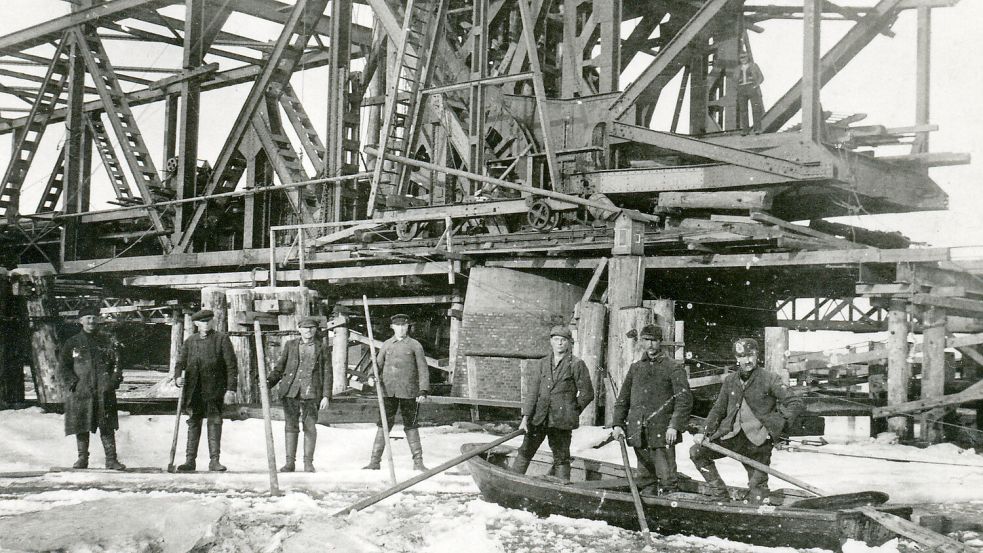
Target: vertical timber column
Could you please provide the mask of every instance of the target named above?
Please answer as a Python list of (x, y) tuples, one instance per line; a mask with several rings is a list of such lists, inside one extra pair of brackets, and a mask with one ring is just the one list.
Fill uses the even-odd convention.
[(781, 378), (783, 383), (788, 384), (790, 378), (788, 369), (789, 329), (782, 327), (765, 327), (765, 339), (764, 366), (769, 371), (778, 374)]
[(176, 365), (185, 336), (184, 317), (183, 309), (179, 307), (173, 309), (171, 320), (170, 344), (169, 365), (169, 378), (174, 379), (176, 372)]
[[(84, 47), (73, 43), (70, 45), (69, 68), (69, 79), (67, 89), (67, 100), (65, 126), (66, 139), (64, 146), (65, 150), (63, 174), (63, 209), (66, 214), (77, 213), (88, 208), (87, 202), (89, 194), (86, 189), (89, 185), (88, 173), (83, 173), (83, 161), (85, 157), (83, 147), (86, 142), (82, 139), (86, 133), (83, 110), (84, 92), (86, 74), (83, 56), (79, 48)], [(60, 254), (62, 261), (79, 259), (80, 250), (84, 246), (82, 233), (84, 228), (74, 216), (66, 220), (62, 237)], [(89, 26), (83, 26), (82, 31), (87, 34), (95, 31)], [(73, 11), (79, 10), (78, 6), (73, 6)], [(97, 112), (91, 117), (100, 117)]]
[(163, 158), (165, 162), (176, 156), (177, 150), (178, 119), (180, 94), (167, 94), (165, 102), (164, 131), (164, 141)]
[(258, 373), (253, 343), (253, 337), (250, 333), (253, 329), (252, 324), (240, 322), (244, 320), (240, 316), (252, 311), (254, 295), (252, 289), (230, 289), (225, 292), (228, 305), (227, 320), (227, 326), (231, 343), (237, 357), (238, 375), (237, 399), (239, 403), (260, 403), (260, 396), (258, 386)]
[[(927, 307), (923, 313), (922, 322), (924, 327), (923, 336), (923, 351), (921, 393), (921, 399), (925, 400), (938, 399), (944, 395), (945, 373), (945, 355), (944, 351), (946, 339), (945, 333), (946, 319), (946, 313), (944, 309), (933, 307)], [(940, 423), (944, 413), (943, 407), (927, 411), (923, 416), (921, 427), (921, 439), (933, 443), (939, 443), (943, 437), (942, 428)]]
[(24, 398), (24, 382), (22, 358), (19, 352), (19, 344), (20, 332), (14, 331), (19, 325), (16, 318), (19, 311), (17, 307), (17, 298), (13, 296), (7, 269), (0, 268), (0, 323), (6, 331), (0, 333), (0, 408), (5, 405), (23, 402)]
[(348, 350), (349, 330), (347, 325), (348, 321), (347, 318), (343, 312), (337, 311), (334, 315), (334, 322), (338, 324), (333, 330), (332, 347), (333, 394), (339, 394), (343, 392), (347, 389)]
[(59, 365), (56, 321), (58, 316), (52, 292), (54, 281), (54, 273), (43, 270), (23, 270), (17, 269), (10, 274), (16, 279), (18, 295), (25, 297), (30, 330), (31, 357), (34, 381), (38, 403), (43, 405), (63, 402), (62, 384), (58, 374)]
[[(476, 174), (485, 174), (485, 128), (486, 120), (485, 97), (485, 85), (479, 82), (470, 86), (469, 105), (469, 125), (468, 129), (469, 147), (468, 168)], [(470, 75), (471, 80), (475, 81), (488, 77), (488, 50), (489, 46), (488, 31), (488, 14), (489, 0), (475, 0), (472, 9), (472, 18), (473, 30)]]
[[(653, 323), (662, 329), (665, 344), (676, 342), (675, 329), (675, 313), (674, 311), (675, 301), (667, 299), (660, 299), (656, 300), (644, 300), (642, 305), (652, 310), (653, 318)], [(675, 346), (663, 346), (670, 358), (675, 358)]]
[[(606, 370), (611, 374), (616, 386), (620, 387), (621, 383), (616, 375), (621, 375), (622, 379), (627, 367), (622, 371), (619, 366), (622, 361), (621, 351), (623, 343), (627, 340), (625, 333), (630, 329), (622, 327), (621, 310), (628, 308), (635, 308), (641, 305), (644, 274), (644, 260), (642, 256), (627, 255), (610, 257), (608, 268), (608, 308), (610, 315), (608, 323)], [(610, 425), (613, 415), (613, 404), (616, 398), (612, 390), (605, 386), (607, 390), (606, 397), (605, 422)]]
[[(604, 389), (601, 376), (603, 372), (605, 335), (605, 326), (607, 310), (603, 304), (595, 302), (586, 302), (580, 305), (580, 316), (578, 320), (577, 336), (579, 351), (579, 356), (587, 366), (592, 384), (597, 392)], [(580, 415), (580, 425), (594, 426), (597, 421), (597, 405), (600, 401), (596, 400), (588, 405)]]
[(822, 0), (804, 0), (803, 17), (804, 35), (803, 54), (803, 75), (801, 83), (802, 127), (803, 138), (818, 143), (821, 137), (823, 122), (820, 105), (820, 95), (821, 83), (819, 74), (820, 62), (820, 32)]
[(447, 381), (453, 384), (456, 370), (457, 370), (457, 361), (460, 343), (460, 337), (463, 315), (463, 298), (456, 297), (448, 312), (450, 326), (449, 331), (449, 347), (448, 374)]
[[(917, 12), (917, 41), (916, 64), (916, 110), (915, 121), (916, 125), (928, 125), (930, 120), (930, 87), (931, 49), (931, 7), (918, 7)], [(929, 141), (929, 131), (916, 133), (915, 139), (912, 145), (911, 153), (923, 153), (928, 151)]]
[(621, 72), (621, 34), (622, 12), (622, 0), (595, 0), (593, 4), (594, 14), (598, 17), (600, 30), (600, 59), (595, 60), (599, 73), (598, 93), (616, 92), (620, 90), (619, 80)]
[[(180, 82), (180, 106), (177, 148), (178, 166), (174, 179), (175, 199), (179, 200), (196, 195), (196, 187), (200, 102), (200, 81), (196, 79), (186, 79)], [(203, 64), (204, 46), (206, 0), (185, 0), (185, 17), (182, 66), (185, 71), (191, 71)], [(173, 218), (172, 242), (176, 244), (181, 240), (185, 216), (189, 216), (195, 208), (194, 204), (177, 205)]]
[[(888, 314), (888, 329), (889, 335), (887, 340), (888, 356), (887, 400), (889, 406), (903, 403), (908, 401), (908, 389), (911, 376), (911, 368), (908, 360), (909, 348), (907, 338), (910, 331), (910, 324), (906, 308), (906, 304), (903, 300), (891, 299)], [(888, 418), (888, 428), (902, 439), (908, 436), (908, 418), (904, 416)]]
[(220, 332), (226, 332), (227, 326), (227, 311), (226, 288), (211, 286), (202, 288), (201, 293), (201, 304), (202, 308), (214, 311), (214, 318), (212, 322), (211, 328)]
[[(345, 168), (345, 143), (346, 117), (348, 98), (347, 86), (349, 78), (351, 49), (352, 0), (331, 0), (331, 42), (329, 66), (329, 78), (327, 106), (327, 127), (324, 164), (326, 177), (342, 176)], [(322, 184), (330, 190), (320, 195), (322, 199), (326, 199), (330, 204), (321, 206), (325, 221), (341, 221), (342, 215), (343, 192), (347, 184), (338, 182)], [(327, 233), (333, 229), (325, 229)]]

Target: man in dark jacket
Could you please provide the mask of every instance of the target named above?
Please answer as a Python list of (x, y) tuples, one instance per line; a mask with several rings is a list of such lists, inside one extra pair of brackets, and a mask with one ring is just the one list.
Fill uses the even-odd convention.
[(106, 468), (114, 470), (125, 470), (125, 466), (118, 461), (115, 440), (115, 432), (119, 427), (115, 391), (123, 381), (122, 367), (119, 361), (119, 345), (108, 335), (99, 331), (99, 308), (87, 307), (79, 310), (79, 320), (83, 331), (68, 339), (60, 350), (60, 364), (61, 378), (67, 387), (65, 398), (65, 434), (77, 436), (78, 458), (72, 468), (81, 469), (88, 468), (90, 434), (98, 430), (104, 447)]
[(624, 439), (626, 427), (628, 444), (634, 447), (639, 463), (658, 479), (658, 493), (667, 493), (675, 490), (677, 484), (675, 470), (675, 445), (688, 422), (692, 406), (692, 398), (685, 369), (682, 364), (669, 357), (661, 348), (663, 336), (662, 329), (654, 325), (646, 325), (639, 334), (639, 344), (645, 349), (644, 358), (632, 364), (621, 387), (614, 409), (613, 435), (617, 439)]
[(538, 367), (534, 366), (522, 407), (522, 418), (518, 428), (526, 432), (512, 467), (512, 471), (524, 474), (532, 458), (544, 440), (548, 438), (553, 457), (553, 470), (556, 477), (566, 480), (570, 479), (570, 446), (573, 429), (579, 428), (579, 414), (594, 398), (594, 392), (587, 367), (582, 360), (571, 354), (572, 334), (567, 326), (553, 326), (550, 333), (551, 354), (542, 359)]
[[(695, 444), (690, 451), (690, 457), (710, 486), (714, 497), (720, 499), (729, 499), (726, 486), (715, 467), (714, 460), (724, 456), (701, 445), (705, 439), (764, 464), (770, 464), (773, 440), (785, 434), (804, 407), (801, 400), (793, 395), (778, 375), (758, 367), (758, 344), (753, 338), (741, 338), (733, 344), (739, 371), (726, 377), (713, 407), (708, 415), (703, 431), (695, 437)], [(747, 500), (760, 503), (768, 501), (768, 473), (746, 466), (749, 479)]]
[[(423, 471), (428, 470), (423, 461), (423, 454), (418, 427), (418, 404), (426, 400), (429, 393), (429, 370), (422, 345), (416, 340), (408, 336), (409, 324), (409, 316), (398, 313), (391, 318), (391, 325), (394, 335), (383, 343), (377, 354), (377, 362), (382, 382), (377, 384), (382, 386), (384, 408), (386, 412), (386, 422), (389, 429), (393, 427), (397, 410), (401, 413), (406, 437), (412, 456), (414, 470)], [(369, 464), (362, 468), (370, 470), (378, 470), (385, 445), (385, 440), (380, 417)]]
[(285, 421), (285, 465), (281, 467), (280, 472), (293, 472), (300, 430), (299, 419), (303, 421), (304, 441), (304, 472), (314, 472), (313, 459), (317, 436), (316, 424), (319, 410), (327, 409), (331, 395), (333, 379), (330, 350), (322, 345), (316, 338), (318, 323), (314, 319), (306, 318), (298, 324), (299, 340), (291, 340), (284, 346), (273, 371), (269, 376), (268, 383), (271, 388), (280, 383), (279, 394), (282, 398)]
[(231, 342), (226, 334), (211, 329), (210, 324), (214, 315), (211, 310), (201, 310), (191, 316), (197, 332), (184, 341), (175, 369), (175, 381), (179, 387), (187, 384), (184, 394), (184, 410), (189, 413), (186, 462), (176, 467), (179, 472), (193, 472), (196, 468), (196, 459), (201, 433), (202, 419), (207, 417), (207, 434), (210, 458), (209, 471), (226, 471), (220, 461), (223, 402), (231, 403), (235, 401), (235, 391), (237, 387), (237, 361)]

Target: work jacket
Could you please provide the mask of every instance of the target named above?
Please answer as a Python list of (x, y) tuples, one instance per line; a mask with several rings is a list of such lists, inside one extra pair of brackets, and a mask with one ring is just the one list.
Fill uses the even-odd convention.
[(571, 430), (579, 427), (579, 414), (594, 398), (594, 392), (587, 367), (583, 361), (567, 352), (555, 367), (552, 353), (531, 365), (530, 377), (527, 388), (527, 393), (523, 401), (522, 415), (528, 417), (531, 424), (538, 426), (544, 425), (558, 429)]
[(383, 343), (377, 355), (377, 362), (381, 375), (384, 396), (407, 399), (416, 397), (424, 393), (429, 394), (430, 385), (429, 380), (429, 369), (426, 362), (425, 353), (421, 344), (413, 338), (407, 336), (397, 342), (394, 336)]
[(782, 381), (779, 375), (757, 366), (745, 384), (741, 382), (739, 372), (736, 371), (725, 378), (716, 400), (707, 418), (703, 433), (708, 439), (713, 440), (726, 435), (732, 431), (735, 419), (741, 408), (742, 402), (746, 400), (755, 417), (764, 425), (772, 438), (778, 437), (788, 430), (795, 419), (803, 409), (803, 404), (800, 398), (796, 397)]
[(298, 399), (312, 399), (331, 398), (333, 379), (330, 350), (323, 346), (322, 342), (316, 338), (312, 340), (314, 347), (314, 355), (313, 362), (308, 366), (301, 366), (300, 339), (288, 341), (283, 348), (273, 370), (268, 378), (268, 383), (271, 388), (279, 382), (279, 387), (275, 395), (282, 397), (293, 396), (289, 393), (296, 383), (299, 391)]
[(210, 329), (204, 338), (198, 332), (187, 338), (182, 346), (175, 368), (175, 378), (185, 376), (185, 400), (190, 401), (198, 392), (204, 400), (221, 400), (227, 390), (235, 391), (237, 387), (237, 359), (230, 340), (227, 335)]
[(119, 345), (109, 336), (101, 332), (88, 333), (83, 331), (67, 340), (62, 347), (59, 355), (61, 379), (65, 386), (65, 435), (94, 432), (98, 429), (109, 430), (118, 430), (117, 400), (115, 391), (123, 380), (122, 367), (119, 361)]
[(621, 387), (614, 408), (613, 426), (619, 426), (626, 429), (628, 444), (634, 447), (660, 448), (666, 446), (665, 437), (666, 430), (671, 427), (682, 431), (687, 425), (693, 402), (686, 372), (682, 365), (661, 352), (654, 360), (643, 359), (632, 364)]

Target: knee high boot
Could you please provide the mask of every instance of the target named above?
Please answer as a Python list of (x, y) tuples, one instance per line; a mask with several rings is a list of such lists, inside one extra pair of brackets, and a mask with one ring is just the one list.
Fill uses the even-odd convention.
[(381, 427), (377, 429), (377, 431), (371, 453), (370, 462), (362, 468), (365, 470), (379, 470), (380, 468), (381, 458), (385, 448), (385, 437)]
[(194, 472), (196, 469), (196, 460), (202, 429), (202, 420), (188, 419), (188, 432), (186, 450), (186, 462), (177, 467), (177, 472)]
[(293, 432), (285, 432), (285, 464), (280, 468), (280, 472), (291, 472), (295, 471), (295, 458), (298, 445), (299, 433)]
[(563, 463), (559, 464), (554, 464), (554, 474), (558, 479), (566, 481), (570, 481), (571, 465), (568, 463)]
[(430, 470), (423, 464), (423, 453), (422, 444), (420, 440), (419, 430), (415, 428), (413, 429), (407, 429), (405, 432), (407, 440), (411, 453), (413, 461), (413, 469), (419, 471), (425, 471)]
[(227, 471), (226, 467), (220, 464), (222, 425), (222, 421), (216, 422), (209, 421), (207, 424), (207, 434), (210, 460), (209, 465), (209, 471)]
[(725, 483), (720, 476), (716, 468), (715, 463), (711, 460), (700, 460), (700, 463), (694, 458), (694, 463), (709, 486), (710, 490), (709, 496), (714, 499), (725, 500), (729, 499), (729, 494)]
[(304, 429), (304, 472), (315, 472), (315, 469), (313, 465), (313, 459), (317, 438), (316, 428)]
[(88, 432), (75, 434), (76, 438), (78, 454), (77, 461), (73, 464), (73, 468), (78, 469), (84, 469), (88, 468), (89, 455), (89, 451), (90, 436)]
[(118, 461), (116, 448), (115, 435), (113, 430), (104, 431), (100, 430), (100, 437), (104, 448), (105, 456), (105, 466), (107, 469), (123, 471), (127, 467)]

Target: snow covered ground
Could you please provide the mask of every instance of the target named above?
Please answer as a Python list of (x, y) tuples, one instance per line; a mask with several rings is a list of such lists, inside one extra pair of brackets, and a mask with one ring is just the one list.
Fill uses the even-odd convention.
[[(545, 519), (483, 501), (463, 464), (363, 511), (340, 519), (329, 516), (351, 503), (389, 487), (387, 471), (363, 471), (375, 430), (373, 424), (320, 427), (314, 474), (279, 474), (283, 497), (269, 498), (262, 420), (225, 421), (222, 459), (230, 474), (63, 472), (28, 478), (0, 478), (0, 550), (139, 551), (391, 551), (455, 552), (618, 551), (640, 550), (645, 546), (640, 535), (598, 522), (553, 516)], [(950, 510), (963, 518), (978, 516), (983, 527), (983, 457), (945, 444), (923, 449), (870, 442), (836, 443), (820, 447), (823, 452), (891, 458), (882, 460), (808, 452), (775, 451), (772, 465), (778, 469), (836, 494), (871, 489), (888, 492), (894, 502), (935, 504), (935, 512)], [(0, 473), (43, 470), (53, 466), (70, 466), (76, 456), (74, 439), (63, 436), (61, 416), (30, 409), (0, 413)], [(120, 415), (121, 429), (117, 434), (120, 459), (130, 467), (166, 467), (174, 417)], [(426, 464), (433, 466), (458, 455), (462, 443), (491, 441), (497, 436), (464, 425), (422, 428)], [(671, 536), (658, 537), (652, 551), (777, 551), (722, 540)], [(573, 455), (621, 462), (617, 443), (594, 449), (609, 433), (605, 429), (591, 427), (574, 432)], [(397, 476), (401, 481), (415, 475), (405, 440), (393, 441)], [(741, 465), (726, 459), (718, 462), (723, 476), (730, 484), (743, 485), (747, 476)], [(680, 471), (698, 477), (686, 454), (688, 441), (677, 449)], [(283, 423), (273, 422), (279, 466), (282, 461)], [(99, 441), (93, 438), (90, 466), (101, 467), (103, 458)], [(207, 445), (202, 439), (198, 466), (206, 463)], [(836, 424), (828, 425), (841, 442), (848, 438)], [(965, 532), (959, 536), (974, 546), (979, 537)], [(850, 543), (848, 552), (870, 551), (860, 544)], [(178, 463), (183, 459), (184, 429), (182, 424)], [(889, 542), (880, 551), (897, 551), (897, 543)], [(392, 434), (402, 437), (399, 425)]]

